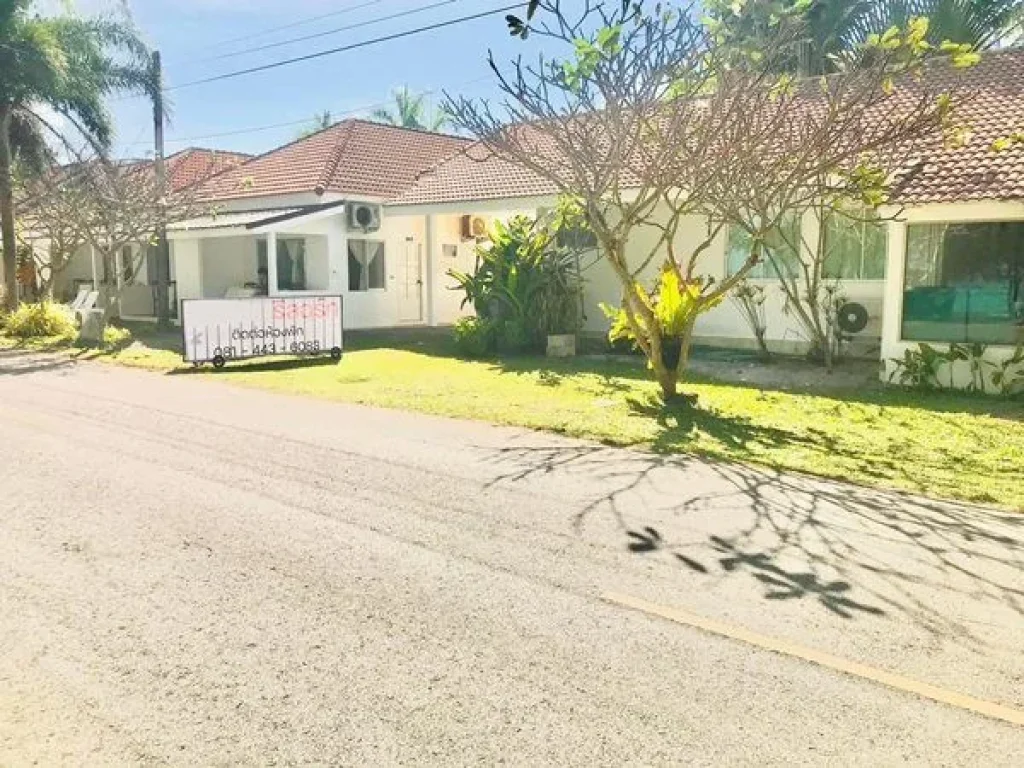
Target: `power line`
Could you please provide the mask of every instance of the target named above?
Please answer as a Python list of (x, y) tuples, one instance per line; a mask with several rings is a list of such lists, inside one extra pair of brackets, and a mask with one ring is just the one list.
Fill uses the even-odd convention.
[(308, 17), (292, 22), (245, 35), (213, 43), (213, 45), (229, 45), (234, 43), (243, 42), (276, 33), (286, 29), (290, 29), (347, 14), (365, 8), (381, 4), (387, 0), (368, 0), (357, 5), (330, 12)]
[(222, 54), (197, 60), (199, 63), (222, 60), (287, 46), (297, 43), (317, 39), (360, 28), (420, 13), (455, 3), (462, 0), (442, 0), (432, 4), (402, 11), (323, 31), (255, 47)]
[[(301, 119), (207, 134), (184, 137), (166, 139), (166, 143), (183, 144), (209, 139), (243, 135), (282, 128), (308, 124), (316, 119), (318, 115), (314, 114)], [(342, 118), (362, 114), (373, 109), (386, 107), (393, 104), (393, 100), (387, 100), (361, 106), (343, 111), (327, 110), (334, 117)], [(488, 80), (491, 76), (485, 76), (451, 86), (455, 88), (461, 88)], [(414, 97), (430, 96), (437, 94), (440, 89), (434, 88), (410, 94)], [(123, 146), (135, 146), (149, 143), (141, 141), (137, 141)]]
[(239, 77), (299, 63), (412, 36), (423, 33), (490, 16), (495, 14), (513, 10), (520, 7), (521, 3), (510, 5), (416, 28), (305, 55), (282, 60), (196, 80), (170, 87), (165, 91), (173, 91)]

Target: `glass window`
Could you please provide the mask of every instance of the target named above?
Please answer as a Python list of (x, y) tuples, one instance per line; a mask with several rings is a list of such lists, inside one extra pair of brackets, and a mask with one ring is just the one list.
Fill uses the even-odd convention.
[[(765, 243), (765, 252), (761, 261), (748, 273), (748, 277), (757, 278), (776, 278), (780, 273), (789, 276), (797, 274), (799, 262), (798, 249), (801, 243), (801, 225), (799, 217), (794, 216), (788, 218), (781, 228), (769, 233)], [(752, 244), (752, 236), (744, 229), (733, 225), (729, 230), (727, 249), (727, 267), (729, 276), (734, 274), (743, 267), (750, 255)]]
[(386, 288), (385, 264), (384, 242), (349, 238), (348, 243), (349, 291), (382, 290)]
[(866, 216), (853, 218), (840, 214), (832, 214), (825, 219), (825, 257), (823, 267), (824, 276), (828, 278), (855, 280), (881, 280), (885, 278), (887, 255), (887, 237), (885, 225)]
[[(277, 238), (277, 290), (306, 291), (306, 241), (301, 238)], [(257, 240), (257, 268), (258, 282), (262, 286), (264, 277), (267, 273), (267, 261), (268, 245), (267, 240)]]
[(994, 223), (949, 223), (908, 225), (902, 331), (903, 338), (910, 341), (969, 342), (1015, 345), (1024, 342), (1024, 222), (998, 222)]

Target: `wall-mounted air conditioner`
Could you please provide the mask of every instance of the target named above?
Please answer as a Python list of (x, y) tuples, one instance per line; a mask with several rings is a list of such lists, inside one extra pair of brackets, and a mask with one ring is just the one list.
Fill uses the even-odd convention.
[(466, 215), (461, 218), (461, 235), (464, 240), (479, 240), (487, 237), (489, 226), (487, 219), (482, 216)]
[(347, 205), (347, 221), (349, 229), (366, 233), (379, 231), (381, 224), (381, 206), (373, 204), (354, 202)]

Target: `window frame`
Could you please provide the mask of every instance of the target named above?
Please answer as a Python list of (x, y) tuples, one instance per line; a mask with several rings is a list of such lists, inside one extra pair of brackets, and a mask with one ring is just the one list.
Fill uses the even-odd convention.
[[(379, 293), (388, 291), (387, 258), (387, 252), (386, 241), (381, 238), (372, 238), (364, 237), (356, 238), (348, 237), (346, 241), (346, 263), (348, 276), (346, 285), (347, 293)], [(351, 260), (353, 256), (351, 249), (353, 243), (363, 243), (364, 251), (362, 255), (362, 268), (366, 274), (367, 282), (367, 288), (352, 288)], [(378, 287), (370, 286), (370, 271), (365, 248), (369, 242), (380, 246), (380, 257), (382, 261), (381, 271), (382, 285)]]
[[(888, 273), (889, 227), (880, 218), (873, 223), (866, 215), (855, 218), (836, 213), (831, 213), (820, 222), (820, 226), (824, 228), (823, 237), (825, 256), (822, 261), (822, 277), (827, 280), (862, 282), (885, 282)], [(841, 274), (832, 274), (828, 268), (829, 264), (830, 248), (829, 244), (830, 222), (839, 219), (849, 224), (861, 227), (865, 229), (869, 226), (874, 226), (879, 228), (881, 235), (881, 255), (882, 275), (877, 277), (865, 277), (865, 263), (867, 251), (866, 244), (867, 237), (862, 233), (859, 239), (860, 245), (857, 275), (853, 277), (848, 277)]]
[[(308, 284), (306, 259), (308, 252), (307, 237), (302, 235), (276, 237), (278, 265), (276, 270), (277, 278), (277, 285), (272, 288), (278, 292), (292, 292), (301, 293), (318, 292), (318, 289), (308, 289)], [(285, 246), (283, 255), (293, 258), (287, 250), (286, 244), (293, 242), (301, 243), (301, 249), (302, 271), (304, 287), (300, 288), (281, 286), (281, 279), (280, 260), (282, 256), (282, 246)], [(269, 285), (269, 242), (267, 237), (258, 237), (257, 242), (256, 276), (258, 277), (260, 268), (267, 270), (268, 292), (272, 289)]]
[[(769, 254), (766, 253), (759, 263), (752, 271), (747, 274), (745, 279), (755, 281), (776, 281), (780, 279), (779, 272), (776, 268), (775, 261), (769, 258)], [(750, 233), (744, 228), (731, 223), (727, 228), (725, 243), (725, 278), (731, 278), (738, 270), (733, 267), (731, 256), (734, 233), (742, 233), (745, 239), (750, 239)], [(803, 216), (797, 213), (789, 226), (796, 226), (799, 242), (793, 255), (796, 260), (794, 267), (802, 263), (801, 252), (804, 246), (803, 235)], [(799, 277), (799, 272), (795, 272), (785, 275), (785, 278), (794, 278)], [(766, 244), (766, 249), (770, 248)]]
[[(980, 343), (988, 346), (1012, 348), (1024, 341), (1024, 219), (942, 220), (909, 221), (905, 228), (900, 286), (900, 308), (899, 339), (901, 343), (962, 344)], [(1019, 227), (1018, 240), (1019, 250), (1010, 250), (1007, 263), (1012, 268), (1008, 281), (1009, 317), (1007, 326), (1017, 329), (1017, 340), (1005, 341), (971, 337), (970, 327), (984, 327), (984, 323), (970, 323), (970, 291), (998, 285), (998, 281), (981, 282), (973, 287), (970, 282), (940, 282), (950, 233), (956, 234), (956, 229), (983, 226), (995, 227), (1001, 225)], [(911, 288), (929, 288), (952, 290), (967, 290), (966, 306), (962, 323), (949, 322), (944, 324), (951, 329), (962, 329), (962, 333), (949, 333), (940, 338), (916, 338), (907, 334), (907, 298)], [(931, 281), (909, 285), (911, 250), (911, 241), (915, 231), (927, 230), (929, 239), (939, 235), (934, 259), (928, 266)]]

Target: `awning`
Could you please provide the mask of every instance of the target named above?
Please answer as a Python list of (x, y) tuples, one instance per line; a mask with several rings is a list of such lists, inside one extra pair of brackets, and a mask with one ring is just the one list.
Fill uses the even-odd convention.
[(278, 217), (301, 213), (302, 208), (289, 208), (225, 213), (189, 219), (173, 223), (168, 226), (169, 231), (174, 232), (205, 231), (209, 230), (246, 229), (271, 221)]
[(168, 230), (174, 233), (234, 230), (244, 231), (259, 230), (279, 224), (293, 224), (298, 221), (330, 215), (345, 205), (346, 201), (334, 201), (323, 204), (251, 211), (227, 212), (189, 219), (170, 224)]

